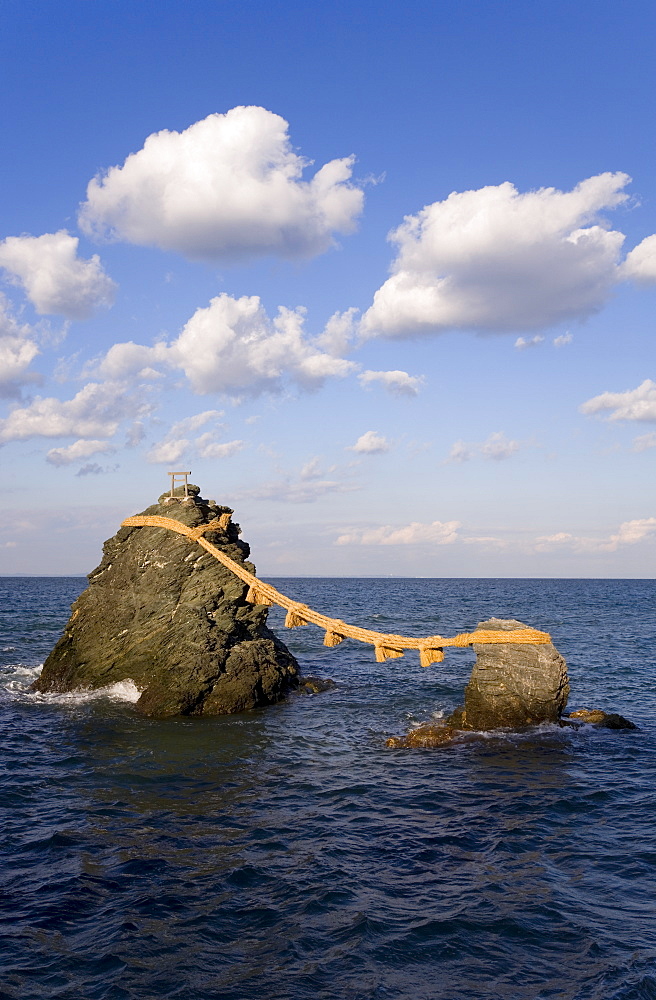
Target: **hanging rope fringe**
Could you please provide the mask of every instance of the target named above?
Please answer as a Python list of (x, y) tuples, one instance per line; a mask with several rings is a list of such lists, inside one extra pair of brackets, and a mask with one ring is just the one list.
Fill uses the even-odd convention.
[(340, 644), (344, 641), (344, 636), (331, 630), (327, 630), (324, 637), (323, 645), (327, 647), (334, 647)]
[(251, 585), (248, 590), (245, 599), (248, 602), (255, 605), (259, 605), (271, 607), (274, 603), (270, 597), (264, 593), (255, 585)]
[(125, 519), (121, 525), (127, 527), (152, 527), (173, 531), (197, 543), (249, 586), (246, 598), (249, 602), (266, 606), (278, 605), (287, 611), (285, 627), (292, 628), (312, 623), (325, 630), (324, 645), (330, 647), (340, 644), (344, 638), (351, 638), (374, 646), (377, 663), (401, 657), (406, 649), (419, 650), (421, 666), (444, 661), (443, 647), (465, 647), (477, 644), (547, 644), (551, 642), (550, 634), (534, 629), (518, 629), (510, 631), (478, 630), (448, 638), (437, 635), (417, 638), (381, 633), (351, 625), (315, 611), (304, 604), (292, 600), (272, 586), (259, 579), (242, 564), (232, 559), (203, 536), (210, 530), (226, 530), (230, 522), (230, 514), (225, 513), (208, 524), (192, 528), (175, 519), (153, 515), (141, 515)]
[(424, 645), (419, 647), (420, 659), (420, 665), (423, 667), (427, 667), (433, 663), (443, 662), (444, 658), (444, 652), (442, 648), (432, 648)]
[(381, 644), (374, 644), (376, 662), (383, 662), (389, 659), (394, 659), (403, 657), (404, 653), (402, 650), (388, 647)]
[(309, 623), (309, 619), (302, 613), (309, 610), (305, 604), (295, 603), (289, 609), (286, 616), (284, 624), (286, 628), (292, 628), (306, 625)]

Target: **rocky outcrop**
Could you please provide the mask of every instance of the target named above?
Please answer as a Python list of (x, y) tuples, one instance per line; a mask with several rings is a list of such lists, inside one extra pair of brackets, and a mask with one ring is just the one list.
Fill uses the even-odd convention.
[(419, 748), (432, 748), (450, 743), (456, 734), (456, 730), (444, 725), (426, 723), (408, 732), (405, 737), (392, 737), (387, 740), (385, 745), (392, 748), (402, 748), (406, 749)]
[[(447, 722), (458, 729), (479, 730), (490, 730), (503, 727), (519, 727), (544, 722), (557, 722), (566, 705), (569, 692), (569, 685), (565, 660), (551, 643), (539, 645), (515, 643), (501, 644), (473, 644), (477, 658), (465, 694), (465, 707), (456, 710)], [(477, 628), (510, 632), (529, 627), (518, 621), (493, 618), (479, 624)]]
[(567, 724), (579, 724), (584, 723), (591, 724), (599, 728), (603, 728), (615, 730), (635, 730), (638, 728), (634, 723), (622, 716), (616, 713), (607, 713), (602, 710), (579, 709), (579, 710), (572, 712), (561, 721)]
[[(63, 636), (47, 659), (34, 688), (41, 692), (99, 688), (130, 679), (142, 691), (136, 710), (150, 716), (230, 714), (277, 702), (298, 682), (298, 665), (288, 649), (266, 626), (267, 607), (246, 603), (246, 585), (195, 543), (169, 530), (150, 527), (123, 527), (105, 543), (101, 564), (89, 575), (89, 586), (72, 606), (72, 613)], [(184, 487), (177, 488), (173, 502), (166, 493), (143, 513), (176, 519), (194, 529), (233, 511), (201, 499), (199, 487), (188, 486), (189, 498), (183, 499)], [(229, 521), (224, 528), (209, 530), (204, 537), (253, 573), (255, 568), (246, 561), (250, 547), (239, 539), (240, 527)]]

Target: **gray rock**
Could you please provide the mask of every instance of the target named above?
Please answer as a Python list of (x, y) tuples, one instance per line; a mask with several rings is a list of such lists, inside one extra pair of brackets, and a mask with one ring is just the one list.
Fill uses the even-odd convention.
[[(477, 659), (465, 692), (465, 706), (455, 711), (448, 721), (448, 725), (471, 730), (490, 730), (503, 727), (518, 727), (545, 722), (557, 722), (567, 703), (569, 685), (565, 661), (552, 644), (537, 645), (516, 643), (501, 644), (473, 644)], [(478, 625), (482, 629), (510, 631), (529, 627), (515, 620), (491, 619)]]
[[(298, 665), (288, 649), (266, 626), (267, 608), (245, 602), (247, 586), (198, 545), (163, 527), (122, 527), (104, 546), (102, 563), (89, 575), (89, 586), (75, 603), (63, 636), (46, 660), (42, 674), (32, 687), (40, 692), (94, 689), (131, 679), (142, 692), (136, 708), (145, 715), (230, 714), (281, 701), (289, 688), (298, 685)], [(169, 517), (195, 528), (232, 510), (201, 499), (199, 487), (189, 486), (190, 498), (171, 501), (166, 493), (143, 514)], [(231, 522), (225, 530), (208, 531), (205, 538), (254, 573), (255, 569), (248, 561), (249, 545), (239, 540), (240, 527)], [(180, 499), (184, 489), (174, 491)]]

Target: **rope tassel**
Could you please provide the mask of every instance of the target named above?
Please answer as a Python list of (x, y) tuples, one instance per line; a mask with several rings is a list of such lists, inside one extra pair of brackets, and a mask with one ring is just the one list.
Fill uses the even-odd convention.
[(401, 658), (404, 654), (403, 651), (379, 644), (375, 644), (375, 650), (376, 662), (383, 662), (389, 659)]
[(284, 624), (286, 628), (292, 628), (307, 625), (309, 621), (303, 615), (303, 611), (307, 607), (302, 604), (295, 604), (288, 610)]
[(336, 632), (329, 630), (327, 630), (324, 638), (323, 645), (327, 647), (334, 647), (338, 645), (343, 642), (344, 636)]
[(252, 604), (265, 606), (269, 607), (273, 606), (273, 601), (254, 585), (251, 585), (248, 590), (246, 596), (246, 601)]
[(420, 653), (420, 665), (427, 668), (430, 664), (438, 662), (443, 662), (444, 658), (444, 652), (442, 648), (433, 648), (426, 646), (422, 646), (419, 651)]

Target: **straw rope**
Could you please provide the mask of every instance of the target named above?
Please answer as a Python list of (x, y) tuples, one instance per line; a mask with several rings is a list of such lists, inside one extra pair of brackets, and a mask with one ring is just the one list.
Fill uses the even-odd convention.
[(322, 614), (301, 603), (294, 601), (254, 575), (203, 537), (207, 531), (226, 531), (231, 516), (226, 513), (206, 524), (193, 529), (175, 519), (154, 515), (142, 515), (126, 518), (121, 525), (127, 527), (154, 527), (173, 531), (198, 544), (249, 586), (246, 598), (250, 603), (268, 606), (277, 605), (286, 610), (285, 627), (292, 628), (312, 623), (325, 630), (324, 645), (330, 647), (338, 646), (346, 637), (373, 645), (377, 662), (402, 657), (406, 649), (419, 650), (421, 666), (426, 666), (444, 659), (443, 647), (466, 647), (475, 644), (548, 644), (552, 640), (548, 633), (529, 628), (509, 631), (479, 629), (469, 633), (460, 633), (450, 638), (437, 635), (418, 638), (379, 632), (354, 626)]

